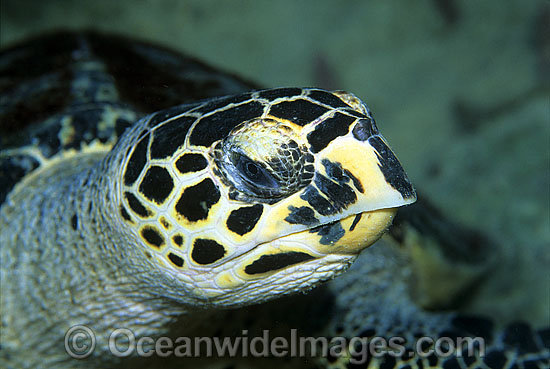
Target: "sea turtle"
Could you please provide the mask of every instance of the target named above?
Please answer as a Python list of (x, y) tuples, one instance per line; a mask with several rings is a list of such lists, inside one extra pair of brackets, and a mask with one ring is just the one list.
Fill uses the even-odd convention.
[[(287, 308), (270, 305), (234, 310), (230, 318), (220, 309), (240, 307), (307, 290), (345, 271), (364, 249), (380, 238), (392, 221), (397, 208), (415, 202), (416, 194), (400, 164), (380, 133), (367, 106), (351, 93), (313, 88), (260, 89), (256, 85), (163, 48), (117, 36), (85, 32), (59, 32), (7, 49), (0, 54), (0, 112), (2, 137), (0, 158), (1, 330), (0, 362), (2, 367), (103, 367), (120, 365), (122, 359), (113, 353), (108, 340), (114, 329), (130, 329), (136, 337), (158, 337), (171, 334), (217, 335), (254, 326), (262, 319), (274, 320), (280, 312), (310, 310), (316, 325), (328, 317), (317, 308), (308, 308), (304, 301), (284, 300)], [(468, 334), (493, 335), (493, 327), (482, 318), (422, 314), (387, 283), (391, 272), (399, 280), (400, 261), (379, 247), (381, 255), (341, 278), (339, 296), (350, 309), (330, 318), (339, 325), (332, 334), (348, 334), (356, 329), (349, 320), (361, 318), (353, 302), (365, 274), (377, 292), (368, 301), (359, 299), (366, 316), (378, 311), (378, 336), (412, 326), (460, 326)], [(400, 222), (417, 230), (416, 237), (435, 234), (440, 243), (449, 244), (432, 208), (422, 203), (404, 214)], [(425, 305), (445, 305), (448, 299), (423, 293)], [(393, 309), (378, 308), (374, 297), (391, 296)], [(86, 342), (77, 341), (85, 332), (95, 335), (94, 351)], [(144, 364), (139, 357), (128, 366), (154, 365), (157, 355)], [(369, 362), (393, 368), (396, 358)], [(411, 239), (397, 228), (392, 234), (395, 240)], [(307, 295), (324, 302), (323, 289)], [(431, 357), (413, 363), (442, 365)], [(322, 362), (328, 366), (341, 365), (338, 357)], [(508, 348), (507, 358), (518, 359), (516, 352)], [(219, 318), (232, 320), (220, 330)], [(450, 247), (453, 257), (463, 252)], [(414, 260), (426, 260), (422, 251)], [(375, 335), (362, 328), (362, 336)], [(540, 352), (540, 333), (535, 344)]]
[[(201, 308), (235, 307), (260, 302), (294, 292), (307, 290), (345, 270), (361, 250), (378, 239), (394, 217), (395, 208), (415, 201), (415, 192), (394, 154), (381, 136), (366, 105), (350, 93), (309, 88), (284, 88), (249, 91), (251, 87), (237, 79), (212, 71), (198, 63), (145, 44), (91, 34), (61, 34), (5, 51), (1, 56), (5, 84), (2, 97), (3, 146), (2, 157), (2, 349), (4, 357), (21, 365), (27, 359), (32, 366), (67, 356), (42, 340), (46, 334), (59, 344), (70, 326), (88, 323), (98, 336), (107, 336), (108, 330), (121, 326), (151, 336), (166, 334), (174, 317)], [(176, 89), (155, 85), (156, 71), (167, 67), (178, 73)], [(106, 357), (107, 345), (97, 346), (96, 355)], [(175, 105), (136, 120), (144, 114), (162, 107), (158, 105)], [(157, 68), (141, 69), (148, 63)]]

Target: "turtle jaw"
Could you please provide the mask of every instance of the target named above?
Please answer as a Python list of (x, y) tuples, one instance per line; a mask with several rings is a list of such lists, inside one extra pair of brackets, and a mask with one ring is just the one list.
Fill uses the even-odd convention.
[(248, 252), (217, 266), (218, 272), (213, 271), (213, 278), (196, 291), (199, 304), (224, 308), (251, 304), (293, 293), (306, 291), (344, 272), (358, 256), (360, 252), (374, 243), (382, 236), (392, 222), (397, 209), (390, 208), (360, 213), (329, 223), (299, 232), (293, 233), (259, 245)]
[[(239, 287), (228, 290), (224, 288), (217, 290), (214, 298), (208, 300), (207, 304), (214, 307), (228, 308), (261, 303), (288, 295), (303, 292), (307, 292), (321, 284), (330, 280), (346, 271), (359, 255), (339, 254), (330, 254), (315, 258), (285, 267), (274, 272), (258, 275), (255, 279), (246, 281)], [(216, 277), (216, 283), (219, 284), (226, 275)]]
[(270, 273), (259, 274), (255, 279), (241, 280), (232, 269), (218, 274), (214, 279), (214, 284), (200, 288), (194, 296), (194, 305), (206, 308), (232, 308), (260, 303), (300, 292), (306, 292), (346, 271), (359, 255), (337, 254), (329, 254), (291, 265)]

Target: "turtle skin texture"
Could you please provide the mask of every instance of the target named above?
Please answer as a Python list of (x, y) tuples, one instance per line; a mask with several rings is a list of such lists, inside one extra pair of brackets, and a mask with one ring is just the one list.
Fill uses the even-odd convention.
[[(500, 326), (487, 317), (439, 311), (453, 308), (490, 268), (490, 240), (445, 218), (424, 199), (403, 209), (388, 237), (365, 258), (357, 254), (380, 238), (393, 220), (396, 208), (413, 203), (417, 197), (399, 162), (380, 133), (368, 108), (351, 93), (310, 88), (285, 88), (261, 90), (259, 86), (162, 47), (117, 36), (86, 32), (57, 32), (2, 51), (0, 58), (0, 150), (0, 224), (2, 228), (2, 306), (0, 362), (2, 367), (256, 367), (259, 361), (249, 361), (250, 353), (213, 355), (170, 349), (168, 357), (149, 345), (148, 354), (114, 355), (109, 335), (118, 328), (129, 329), (135, 337), (217, 337), (262, 336), (267, 328), (273, 337), (293, 335), (349, 339), (399, 336), (405, 341), (398, 356), (387, 350), (375, 356), (346, 344), (344, 350), (293, 355), (287, 351), (284, 365), (338, 367), (544, 367), (548, 362), (548, 328), (536, 329), (521, 321)], [(486, 350), (461, 355), (411, 354), (419, 337), (482, 337)], [(448, 269), (461, 271), (462, 279), (440, 286), (410, 287), (410, 265), (427, 259)], [(93, 349), (88, 336), (78, 343), (68, 332), (83, 325), (94, 334)], [(422, 263), (417, 279), (429, 279), (433, 268)], [(345, 271), (350, 271), (306, 295), (298, 295)], [(279, 367), (280, 361), (272, 353), (260, 365)], [(84, 352), (68, 348), (73, 343)]]

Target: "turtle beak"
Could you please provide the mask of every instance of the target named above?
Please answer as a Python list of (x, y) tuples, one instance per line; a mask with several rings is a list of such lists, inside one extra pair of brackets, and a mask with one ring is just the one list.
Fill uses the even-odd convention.
[[(353, 214), (382, 209), (395, 208), (416, 202), (416, 193), (399, 161), (381, 135), (375, 134), (362, 141), (351, 135), (338, 138), (334, 143), (321, 152), (317, 168), (317, 176), (314, 180), (316, 186), (325, 198), (335, 205), (344, 202), (340, 216)], [(349, 197), (349, 204), (345, 203)]]
[(371, 136), (367, 141), (377, 159), (377, 166), (379, 171), (383, 176), (384, 184), (379, 177), (381, 189), (385, 187), (385, 190), (388, 194), (388, 207), (395, 206), (402, 206), (416, 202), (416, 193), (411, 183), (403, 169), (399, 161), (384, 139), (381, 135)]
[[(374, 190), (379, 197), (378, 201), (371, 198), (367, 199), (367, 202), (380, 203), (377, 208), (383, 208), (396, 207), (414, 203), (416, 200), (416, 193), (401, 165), (399, 161), (385, 140), (378, 131), (373, 119), (360, 119), (355, 125), (350, 135), (346, 137), (350, 142), (348, 143), (350, 152), (349, 155), (360, 155), (361, 149), (365, 158), (358, 160), (363, 161), (363, 170), (357, 167), (359, 177), (365, 179), (371, 191)], [(346, 151), (348, 148), (342, 147), (343, 153), (347, 159)], [(356, 145), (360, 145), (359, 149)]]

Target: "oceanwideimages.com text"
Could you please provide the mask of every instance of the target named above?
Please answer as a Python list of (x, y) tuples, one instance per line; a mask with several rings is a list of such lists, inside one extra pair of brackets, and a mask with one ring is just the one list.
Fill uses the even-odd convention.
[[(397, 358), (427, 357), (433, 355), (442, 358), (453, 356), (464, 357), (483, 357), (485, 353), (485, 343), (482, 337), (441, 337), (437, 338), (425, 337), (416, 338), (414, 342), (409, 342), (403, 337), (335, 337), (307, 337), (299, 336), (296, 329), (291, 329), (288, 336), (271, 336), (270, 330), (263, 330), (261, 336), (249, 336), (248, 330), (242, 330), (240, 336), (232, 337), (150, 337), (146, 336), (138, 337), (130, 330), (125, 328), (118, 328), (111, 332), (106, 343), (108, 352), (117, 357), (139, 356), (144, 357), (156, 356), (161, 357), (252, 357), (256, 358), (269, 357), (330, 357), (335, 358), (347, 356), (352, 364), (363, 364), (371, 357), (393, 356)], [(91, 328), (79, 324), (68, 330), (65, 336), (65, 349), (68, 355), (76, 359), (83, 359), (90, 356), (96, 349), (96, 336)]]

